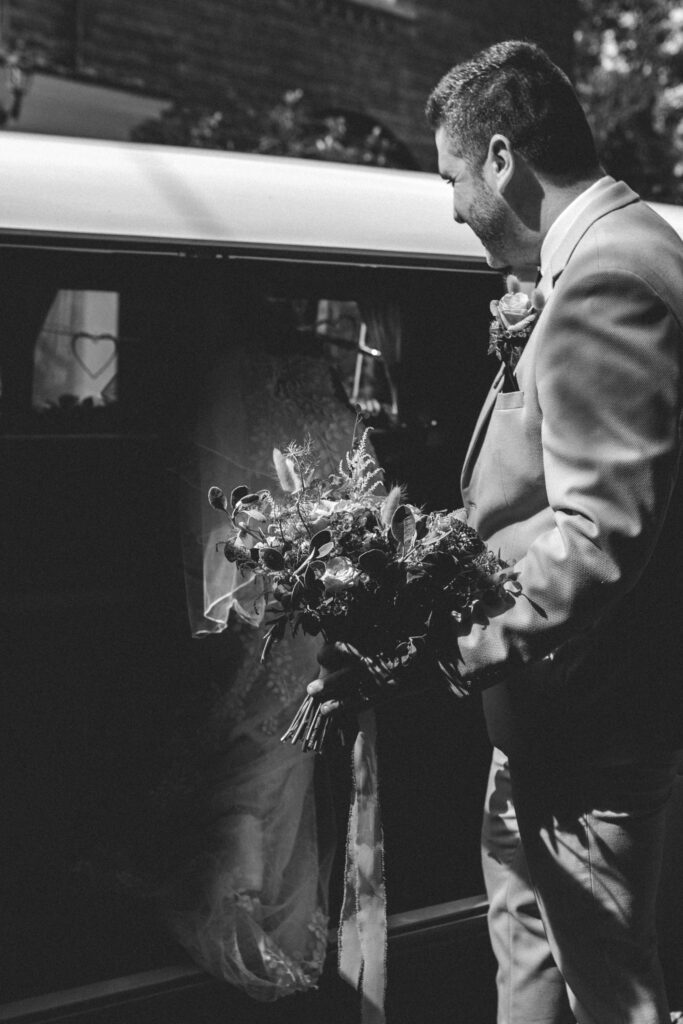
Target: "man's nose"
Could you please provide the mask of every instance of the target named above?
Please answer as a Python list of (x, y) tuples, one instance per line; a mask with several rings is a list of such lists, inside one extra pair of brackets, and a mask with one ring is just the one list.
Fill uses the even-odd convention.
[(464, 224), (465, 222), (464, 218), (460, 215), (456, 207), (454, 205), (453, 210), (453, 217), (456, 223), (460, 224)]

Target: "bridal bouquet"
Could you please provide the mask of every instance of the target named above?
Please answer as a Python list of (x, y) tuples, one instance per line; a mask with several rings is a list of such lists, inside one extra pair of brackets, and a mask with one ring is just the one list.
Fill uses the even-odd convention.
[[(266, 490), (251, 494), (246, 486), (237, 487), (228, 498), (217, 486), (209, 490), (209, 503), (229, 517), (229, 535), (223, 543), (224, 554), (244, 572), (262, 576), (266, 584), (268, 617), (262, 659), (287, 630), (321, 636), (328, 643), (339, 643), (360, 659), (367, 670), (358, 695), (370, 703), (398, 689), (409, 676), (412, 664), (419, 658), (420, 670), (442, 675), (456, 693), (466, 692), (456, 669), (458, 631), (463, 633), (481, 608), (506, 607), (520, 591), (514, 572), (487, 548), (476, 532), (465, 524), (462, 512), (425, 512), (406, 502), (399, 486), (382, 495), (381, 472), (368, 448), (368, 429), (339, 465), (339, 472), (325, 481), (315, 477), (315, 454), (311, 441), (273, 453), (281, 491), (277, 496)], [(322, 715), (320, 698), (307, 696), (282, 739), (301, 743), (304, 750), (323, 750), (334, 715)], [(337, 718), (337, 732), (344, 737)]]

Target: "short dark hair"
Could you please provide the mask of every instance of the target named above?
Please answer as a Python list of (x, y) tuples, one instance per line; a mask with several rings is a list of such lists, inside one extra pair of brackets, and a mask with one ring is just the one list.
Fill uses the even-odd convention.
[(498, 132), (506, 135), (512, 145), (536, 171), (561, 180), (577, 180), (597, 171), (599, 162), (591, 130), (573, 87), (564, 72), (554, 64), (541, 48), (530, 42), (513, 40), (493, 45), (453, 68), (442, 78), (429, 97), (426, 108), (427, 119), (434, 131), (442, 127), (461, 156), (480, 166), (485, 159), (491, 137)]

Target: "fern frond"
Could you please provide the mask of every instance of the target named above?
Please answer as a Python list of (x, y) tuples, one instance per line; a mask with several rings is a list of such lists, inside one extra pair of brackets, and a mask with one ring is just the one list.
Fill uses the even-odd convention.
[(368, 449), (368, 439), (370, 432), (369, 427), (364, 432), (354, 450), (346, 453), (339, 465), (339, 475), (344, 489), (348, 492), (350, 497), (358, 500), (370, 494), (383, 484), (383, 472), (376, 464), (375, 457)]

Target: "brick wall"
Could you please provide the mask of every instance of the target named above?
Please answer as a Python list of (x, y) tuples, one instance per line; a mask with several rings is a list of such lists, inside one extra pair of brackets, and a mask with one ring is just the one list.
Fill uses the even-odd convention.
[(0, 0), (10, 32), (24, 37), (44, 53), (48, 69), (166, 97), (184, 93), (207, 98), (231, 89), (260, 107), (275, 103), (286, 89), (302, 87), (310, 103), (319, 108), (336, 107), (365, 114), (380, 121), (410, 148), (423, 168), (433, 168), (433, 143), (422, 117), (424, 99), (438, 78), (454, 63), (495, 40), (522, 36), (539, 41), (564, 68), (570, 68), (576, 0), (418, 0), (400, 0), (395, 14), (387, 0), (144, 0)]

